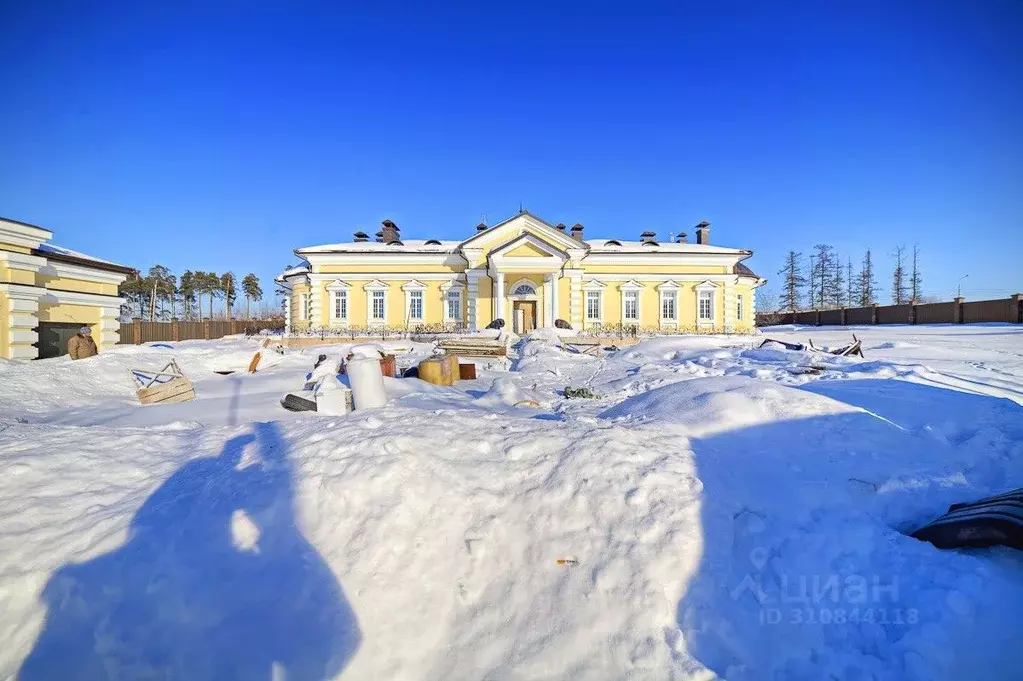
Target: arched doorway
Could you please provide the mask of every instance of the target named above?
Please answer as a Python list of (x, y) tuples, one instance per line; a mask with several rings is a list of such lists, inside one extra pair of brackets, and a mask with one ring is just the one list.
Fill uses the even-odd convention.
[(536, 284), (530, 280), (522, 279), (511, 286), (509, 297), (512, 309), (512, 329), (515, 334), (522, 335), (530, 332), (537, 327), (537, 318), (539, 303), (539, 298)]

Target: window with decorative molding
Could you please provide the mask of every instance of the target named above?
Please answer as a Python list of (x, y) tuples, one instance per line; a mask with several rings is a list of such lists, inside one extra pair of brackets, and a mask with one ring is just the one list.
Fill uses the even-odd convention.
[(713, 291), (700, 291), (698, 295), (698, 320), (705, 321), (713, 320), (713, 309), (714, 295)]
[(744, 314), (744, 298), (743, 294), (737, 294), (736, 312), (737, 320), (742, 322)]
[(373, 320), (382, 321), (386, 319), (386, 291), (372, 291), (372, 306), (371, 315)]
[(423, 320), (423, 291), (409, 291), (409, 306), (408, 315), (410, 319), (417, 320)]
[(535, 295), (536, 293), (535, 287), (527, 284), (521, 284), (515, 288), (511, 295)]
[(449, 290), (446, 294), (445, 298), (446, 302), (446, 320), (461, 321), (462, 304), (461, 303), (461, 291), (457, 290)]
[(586, 291), (586, 319), (590, 321), (599, 321), (601, 318), (601, 291)]
[(672, 290), (661, 291), (661, 316), (662, 320), (677, 320), (677, 292)]
[(623, 298), (623, 320), (630, 321), (637, 321), (639, 317), (639, 291), (625, 291)]
[(333, 316), (335, 320), (347, 320), (348, 316), (348, 302), (347, 291), (341, 290), (333, 292)]

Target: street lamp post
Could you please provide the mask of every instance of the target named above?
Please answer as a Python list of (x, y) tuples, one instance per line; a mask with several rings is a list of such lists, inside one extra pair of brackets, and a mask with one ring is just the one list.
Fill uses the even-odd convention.
[(961, 283), (963, 279), (967, 278), (970, 274), (966, 274), (961, 276), (958, 280), (957, 285), (957, 297), (962, 297), (961, 294)]

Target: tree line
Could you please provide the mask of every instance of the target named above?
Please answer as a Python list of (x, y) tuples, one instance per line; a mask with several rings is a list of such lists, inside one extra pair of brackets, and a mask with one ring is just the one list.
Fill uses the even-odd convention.
[(144, 277), (139, 271), (122, 283), (119, 292), (127, 301), (122, 308), (122, 315), (155, 321), (180, 318), (186, 321), (199, 321), (203, 319), (204, 302), (208, 304), (206, 318), (213, 319), (215, 299), (224, 299), (226, 318), (231, 319), (234, 305), (240, 293), (246, 299), (245, 318), (251, 319), (251, 303), (263, 300), (263, 294), (258, 277), (253, 273), (248, 273), (239, 283), (232, 272), (221, 273), (185, 270), (178, 278), (169, 268), (159, 264), (151, 266)]
[[(842, 259), (829, 244), (817, 244), (809, 257), (808, 267), (801, 252), (790, 250), (779, 273), (783, 277), (778, 309), (792, 312), (807, 309), (833, 309), (845, 307), (867, 307), (877, 302), (879, 291), (871, 249), (867, 249), (855, 270), (851, 258)], [(899, 305), (922, 300), (922, 275), (919, 268), (919, 247), (914, 243), (908, 271), (906, 249), (903, 245), (896, 246), (893, 255), (895, 262), (891, 282), (891, 303)]]

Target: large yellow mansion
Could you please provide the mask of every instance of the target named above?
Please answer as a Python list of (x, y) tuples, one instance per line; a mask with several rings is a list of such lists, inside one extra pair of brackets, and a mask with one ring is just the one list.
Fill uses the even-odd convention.
[(615, 239), (583, 240), (583, 226), (552, 225), (524, 210), (515, 216), (492, 226), (478, 224), (475, 234), (462, 241), (403, 240), (396, 224), (386, 219), (375, 240), (360, 231), (351, 242), (299, 248), (294, 252), (304, 263), (281, 274), (277, 280), (291, 290), (285, 314), (289, 331), (332, 329), (408, 329), (412, 330), (481, 329), (497, 319), (504, 319), (507, 327), (520, 334), (564, 320), (576, 329), (675, 332), (745, 332), (754, 328), (755, 290), (765, 282), (740, 262), (753, 254), (747, 250), (710, 245), (708, 223), (697, 225), (695, 243), (688, 242), (684, 233), (671, 242), (659, 242), (653, 232), (644, 232), (638, 242)]

